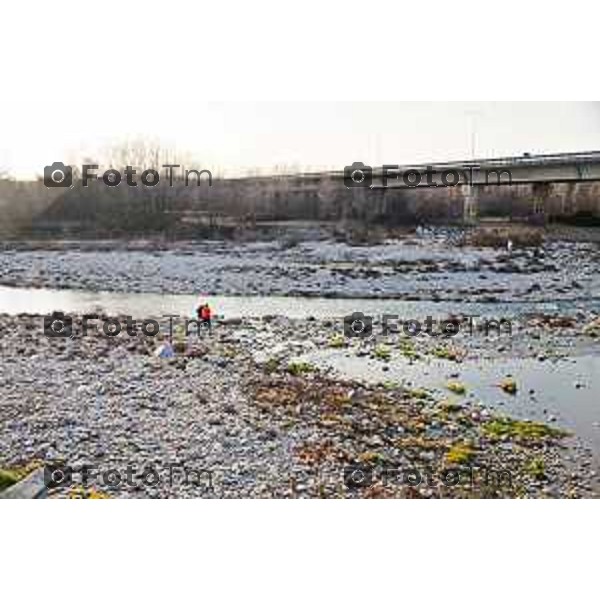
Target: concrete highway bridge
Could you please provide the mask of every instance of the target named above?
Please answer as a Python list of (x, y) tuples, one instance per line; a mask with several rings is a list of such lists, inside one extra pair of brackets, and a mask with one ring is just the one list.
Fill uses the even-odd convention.
[[(506, 215), (511, 218), (545, 222), (549, 217), (588, 214), (600, 219), (600, 151), (540, 155), (526, 154), (520, 156), (411, 165), (386, 165), (374, 167), (358, 163), (336, 170), (249, 176), (224, 180), (212, 188), (204, 187), (192, 188), (200, 201), (210, 197), (213, 207), (208, 212), (217, 213), (228, 205), (231, 215), (248, 214), (252, 220), (258, 214), (262, 220), (309, 219), (378, 219), (382, 222), (417, 214), (423, 207), (446, 217), (472, 223), (482, 215)], [(197, 208), (185, 217), (193, 220)]]
[[(545, 205), (553, 184), (571, 184), (600, 181), (600, 151), (581, 152), (537, 155), (528, 154), (485, 160), (471, 160), (409, 166), (387, 165), (372, 170), (372, 189), (456, 187), (460, 189), (464, 197), (464, 221), (475, 221), (478, 215), (478, 199), (481, 189), (490, 186), (531, 185), (534, 204), (534, 213), (545, 213)], [(360, 172), (355, 177), (360, 179)]]

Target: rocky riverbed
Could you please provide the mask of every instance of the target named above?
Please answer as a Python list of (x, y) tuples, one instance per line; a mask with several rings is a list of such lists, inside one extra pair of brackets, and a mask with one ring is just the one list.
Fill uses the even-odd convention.
[(542, 246), (534, 248), (515, 248), (512, 252), (490, 248), (456, 247), (455, 233), (442, 231), (424, 236), (409, 236), (370, 246), (353, 246), (329, 240), (303, 242), (291, 245), (287, 241), (243, 243), (223, 242), (185, 243), (146, 247), (121, 243), (85, 244), (8, 245), (0, 253), (0, 285), (133, 293), (207, 294), (216, 295), (272, 295), (351, 298), (389, 298), (412, 300), (503, 303), (517, 301), (537, 302), (552, 299), (579, 301), (600, 298), (600, 247), (597, 243), (548, 238)]
[[(47, 337), (43, 332), (43, 315), (0, 316), (0, 468), (13, 469), (38, 462), (75, 468), (72, 486), (53, 489), (51, 496), (105, 494), (111, 497), (584, 497), (597, 495), (596, 460), (589, 446), (556, 415), (544, 415), (541, 420), (520, 419), (505, 410), (487, 405), (483, 396), (473, 395), (462, 380), (463, 370), (474, 360), (494, 360), (503, 355), (547, 361), (597, 354), (598, 321), (588, 315), (561, 317), (537, 314), (522, 320), (509, 339), (462, 332), (448, 339), (426, 334), (415, 337), (401, 330), (382, 335), (376, 318), (373, 336), (346, 338), (342, 319), (295, 320), (280, 316), (217, 322), (211, 334), (185, 336), (179, 327), (174, 331), (175, 358), (155, 358), (154, 349), (164, 341), (164, 331), (153, 337), (125, 332), (111, 338), (100, 332), (71, 338)], [(496, 382), (498, 391), (509, 401), (532, 402), (520, 379), (508, 373)], [(367, 377), (338, 368), (348, 357), (373, 366), (380, 377)], [(423, 372), (441, 363), (449, 370), (447, 375), (440, 369), (436, 385), (424, 384)], [(78, 470), (87, 464), (93, 473), (82, 486)], [(397, 366), (412, 376), (394, 376)]]
[[(368, 246), (353, 246), (331, 240), (252, 242), (181, 242), (163, 245), (125, 242), (6, 244), (0, 251), (0, 286), (49, 289), (0, 291), (8, 306), (0, 317), (0, 468), (11, 476), (39, 463), (73, 471), (72, 485), (53, 488), (51, 496), (170, 497), (584, 497), (599, 495), (600, 413), (596, 392), (600, 387), (600, 248), (596, 238), (550, 236), (536, 247), (486, 248), (460, 245), (454, 231), (434, 230)], [(121, 301), (163, 321), (161, 299), (181, 314), (188, 314), (198, 294), (213, 296), (215, 314), (241, 315), (241, 319), (219, 318), (211, 334), (186, 336), (179, 325), (174, 329), (175, 357), (162, 360), (153, 354), (165, 340), (166, 326), (156, 337), (127, 334)], [(43, 302), (76, 305), (74, 337), (47, 337), (43, 330), (44, 314), (31, 302), (28, 314), (16, 314), (30, 293)], [(382, 313), (405, 309), (422, 321), (433, 307), (459, 329), (449, 336), (405, 330), (401, 322), (394, 331), (384, 331)], [(98, 306), (123, 322), (123, 332), (111, 338), (100, 331), (81, 336), (81, 313)], [(374, 317), (369, 335), (349, 337), (342, 319), (350, 302)], [(511, 330), (489, 331), (484, 318), (509, 318)], [(99, 292), (88, 299), (55, 296), (51, 290)], [(246, 310), (238, 310), (245, 297), (256, 302)], [(110, 298), (103, 292), (124, 292), (128, 298)], [(286, 295), (307, 306), (290, 306)], [(479, 317), (465, 322), (475, 307)], [(345, 312), (321, 305), (328, 301)], [(97, 313), (98, 323), (110, 315)], [(86, 467), (93, 470), (83, 482)]]

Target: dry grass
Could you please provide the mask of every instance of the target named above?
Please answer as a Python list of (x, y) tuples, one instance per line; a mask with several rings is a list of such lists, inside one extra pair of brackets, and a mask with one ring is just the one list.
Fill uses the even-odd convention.
[(467, 234), (467, 244), (474, 246), (499, 248), (503, 247), (506, 248), (509, 238), (513, 243), (514, 247), (535, 247), (541, 245), (544, 240), (544, 234), (542, 229), (534, 227), (520, 226), (507, 226), (503, 227), (478, 227)]

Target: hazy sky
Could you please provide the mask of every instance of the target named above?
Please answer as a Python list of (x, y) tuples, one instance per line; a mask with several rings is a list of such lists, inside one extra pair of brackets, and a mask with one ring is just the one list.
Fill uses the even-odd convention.
[(128, 140), (145, 138), (193, 155), (195, 164), (222, 172), (237, 173), (254, 168), (268, 171), (279, 165), (291, 168), (340, 168), (356, 160), (368, 164), (425, 162), (471, 156), (474, 128), (475, 156), (486, 157), (515, 154), (586, 150), (600, 150), (600, 103), (566, 102), (414, 102), (190, 103), (174, 101), (170, 103), (22, 103), (0, 103), (0, 167), (21, 178), (32, 177), (53, 161), (75, 164), (84, 156), (101, 158), (107, 147)]

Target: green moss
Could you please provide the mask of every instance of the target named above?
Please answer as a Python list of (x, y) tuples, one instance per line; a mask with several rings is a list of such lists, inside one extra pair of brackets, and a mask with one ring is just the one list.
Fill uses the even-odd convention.
[(448, 348), (446, 347), (437, 347), (432, 350), (432, 354), (438, 358), (444, 359), (448, 359), (450, 356), (450, 352)]
[(528, 421), (522, 421), (505, 418), (500, 418), (487, 422), (483, 427), (485, 433), (492, 437), (501, 437), (506, 436), (512, 438), (523, 440), (533, 440), (547, 438), (556, 438), (565, 437), (569, 433), (549, 426), (543, 423)]
[(447, 453), (445, 458), (447, 462), (457, 464), (463, 464), (471, 462), (476, 452), (469, 446), (463, 443), (458, 443), (453, 445)]
[(280, 364), (279, 360), (278, 360), (274, 358), (269, 358), (267, 362), (265, 364), (263, 368), (264, 368), (265, 372), (270, 373), (272, 373), (278, 370)]
[(332, 348), (341, 348), (345, 347), (346, 343), (345, 339), (342, 335), (336, 334), (330, 338), (328, 345)]
[(400, 349), (402, 355), (410, 359), (418, 359), (419, 355), (416, 350), (414, 344), (411, 340), (401, 340), (398, 345)]
[(381, 345), (376, 346), (373, 352), (373, 356), (377, 359), (387, 361), (391, 358), (391, 352), (389, 347), (385, 345)]
[(459, 395), (464, 395), (466, 392), (466, 386), (463, 384), (457, 381), (451, 381), (446, 384), (447, 389)]
[(444, 346), (437, 346), (431, 352), (436, 358), (448, 360), (458, 362), (461, 357), (461, 355), (458, 350), (452, 347)]
[(238, 355), (238, 351), (235, 347), (229, 346), (225, 346), (220, 349), (218, 353), (219, 356), (227, 358), (234, 358)]
[(387, 381), (383, 383), (383, 387), (387, 390), (395, 390), (399, 388), (400, 387), (399, 383), (392, 381)]
[(412, 398), (421, 399), (427, 399), (429, 396), (428, 392), (422, 388), (417, 388), (409, 390), (409, 393)]
[(509, 394), (514, 395), (517, 393), (517, 385), (515, 381), (509, 378), (507, 378), (500, 383), (499, 386), (503, 391)]
[(287, 372), (295, 376), (299, 376), (305, 374), (313, 372), (316, 368), (314, 366), (308, 363), (304, 362), (293, 362), (287, 365)]
[(69, 496), (70, 499), (110, 499), (109, 495), (94, 488), (86, 488), (82, 486), (78, 486), (70, 491)]
[(463, 408), (453, 400), (445, 398), (445, 399), (441, 400), (438, 405), (441, 410), (447, 413), (458, 412)]
[(381, 453), (369, 451), (366, 451), (359, 456), (359, 461), (363, 463), (372, 464), (379, 464), (385, 461), (385, 457)]
[(4, 490), (24, 478), (41, 464), (38, 460), (34, 460), (26, 465), (9, 469), (4, 469), (0, 468), (0, 491)]
[(0, 469), (0, 491), (2, 491), (18, 482), (21, 478), (20, 474), (17, 471)]
[(536, 479), (541, 480), (546, 478), (545, 470), (545, 464), (543, 459), (539, 458), (535, 458), (525, 465), (525, 472), (531, 475)]

